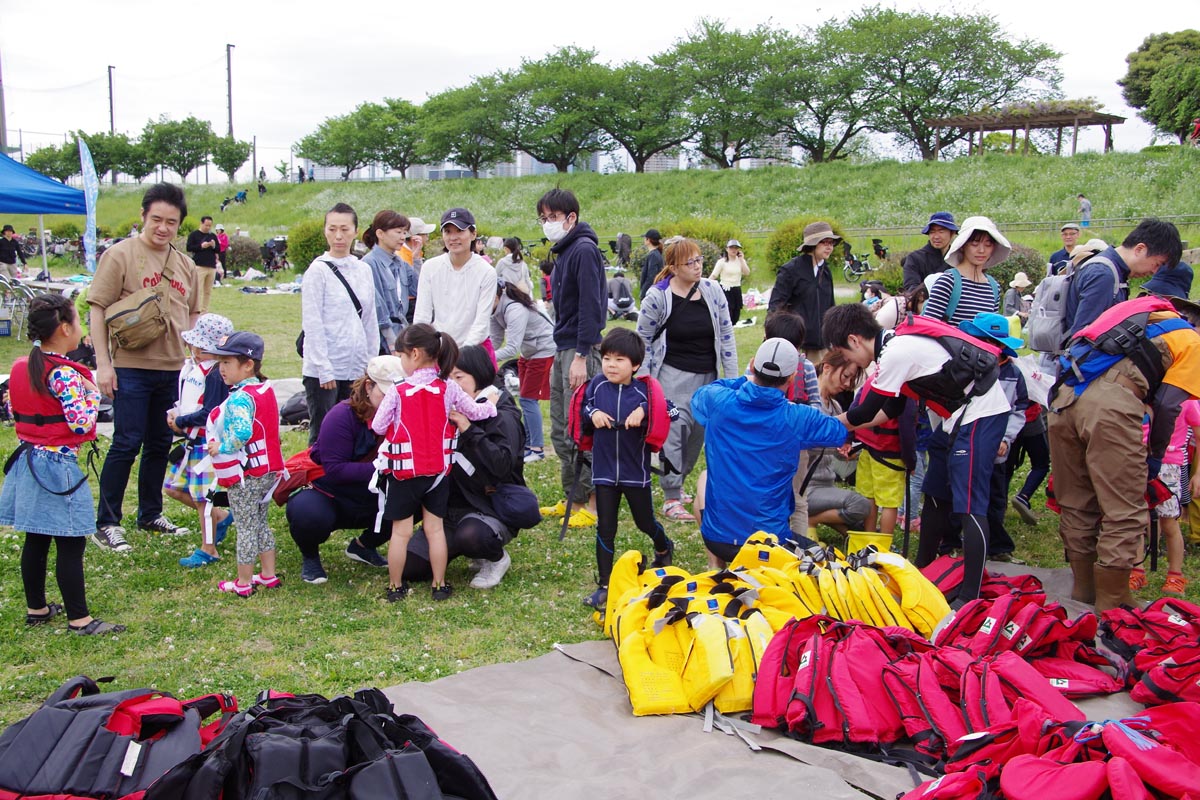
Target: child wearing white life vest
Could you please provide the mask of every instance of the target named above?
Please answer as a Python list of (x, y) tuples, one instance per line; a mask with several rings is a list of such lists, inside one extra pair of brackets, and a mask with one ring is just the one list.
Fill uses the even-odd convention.
[(220, 560), (216, 548), (224, 538), (234, 516), (226, 509), (209, 508), (208, 491), (215, 477), (212, 469), (203, 465), (206, 456), (205, 427), (209, 414), (225, 400), (230, 392), (218, 370), (219, 357), (212, 352), (234, 331), (233, 323), (225, 317), (212, 313), (202, 315), (191, 330), (182, 332), (181, 337), (189, 347), (190, 355), (180, 372), (177, 404), (167, 412), (167, 424), (173, 431), (186, 437), (183, 457), (170, 465), (163, 487), (166, 495), (198, 511), (202, 535), (201, 545), (189, 556), (179, 559), (180, 566), (195, 568), (206, 566)]
[[(275, 539), (267, 521), (268, 501), (284, 465), (279, 438), (279, 410), (273, 390), (260, 370), (265, 345), (259, 335), (244, 331), (231, 334), (213, 352), (220, 356), (219, 370), (224, 381), (231, 389), (230, 395), (209, 417), (206, 429), (207, 451), (211, 457), (217, 484), (227, 489), (237, 528), (237, 578), (233, 581), (220, 581), (218, 589), (247, 598), (258, 588), (276, 588), (282, 584), (275, 571)], [(261, 573), (253, 572), (256, 559), (261, 565)]]
[[(78, 447), (93, 440), (101, 395), (88, 368), (61, 355), (76, 348), (82, 335), (78, 314), (69, 299), (57, 294), (44, 294), (30, 300), (26, 322), (34, 346), (28, 357), (16, 360), (9, 382), (9, 401), (20, 445), (5, 465), (5, 478), (0, 493), (0, 522), (26, 534), (21, 554), (21, 572), (27, 606), (25, 620), (29, 626), (43, 625), (66, 610), (69, 631), (82, 635), (118, 634), (126, 628), (91, 617), (86, 600), (82, 560), (88, 537), (96, 532), (96, 516), (86, 477), (78, 465)], [(45, 584), (50, 545), (56, 548), (56, 578), (64, 604), (46, 602)]]
[(375, 464), (387, 487), (381, 500), (382, 518), (393, 522), (388, 554), (389, 586), (385, 599), (394, 603), (412, 592), (402, 577), (408, 544), (413, 532), (413, 519), (418, 510), (423, 510), (423, 524), (433, 576), (432, 599), (449, 600), (453, 588), (444, 580), (448, 556), (443, 524), (448, 498), (447, 476), (452, 465), (457, 428), (450, 415), (455, 411), (474, 421), (497, 415), (493, 403), (476, 403), (458, 384), (447, 379), (458, 358), (458, 347), (451, 336), (421, 322), (406, 328), (394, 344), (407, 377), (397, 376), (393, 391), (386, 394), (372, 420), (373, 431), (386, 436)]

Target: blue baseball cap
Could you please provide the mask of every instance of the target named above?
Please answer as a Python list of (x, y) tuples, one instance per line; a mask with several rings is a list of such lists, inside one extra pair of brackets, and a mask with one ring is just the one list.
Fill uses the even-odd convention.
[(248, 331), (235, 331), (225, 338), (223, 342), (210, 352), (218, 355), (241, 356), (259, 361), (263, 359), (265, 344), (261, 336)]
[(972, 320), (965, 320), (959, 323), (958, 327), (964, 332), (972, 336), (1000, 344), (1005, 354), (1017, 358), (1017, 349), (1024, 346), (1024, 341), (1020, 338), (1011, 336), (1009, 319), (997, 313), (980, 313)]
[(939, 211), (933, 213), (927, 223), (922, 230), (922, 234), (928, 234), (930, 227), (936, 225), (953, 232), (958, 232), (959, 228), (955, 221), (953, 214), (947, 211)]

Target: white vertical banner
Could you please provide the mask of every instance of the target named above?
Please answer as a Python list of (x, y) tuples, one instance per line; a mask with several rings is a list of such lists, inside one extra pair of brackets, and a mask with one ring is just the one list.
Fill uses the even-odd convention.
[(78, 142), (86, 205), (86, 223), (84, 237), (84, 244), (87, 272), (93, 275), (96, 269), (96, 206), (98, 195), (98, 180), (90, 150), (81, 136)]

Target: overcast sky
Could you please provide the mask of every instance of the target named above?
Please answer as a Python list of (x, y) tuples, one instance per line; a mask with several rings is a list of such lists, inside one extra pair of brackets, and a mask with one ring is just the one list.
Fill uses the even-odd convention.
[[(219, 135), (227, 130), (225, 43), (233, 44), (233, 126), (239, 140), (257, 136), (259, 164), (275, 164), (295, 142), (327, 116), (343, 114), (364, 100), (398, 96), (420, 104), (430, 94), (469, 82), (473, 76), (518, 66), (523, 58), (536, 59), (564, 44), (596, 49), (605, 63), (641, 60), (667, 49), (702, 16), (716, 17), (744, 30), (763, 22), (791, 29), (818, 24), (834, 13), (843, 16), (858, 6), (821, 0), (794, 0), (780, 3), (695, 0), (686, 3), (607, 0), (597, 3), (464, 0), (453, 5), (343, 1), (159, 3), (131, 0), (116, 2), (0, 0), (0, 53), (10, 144), (15, 145), (21, 129), (27, 152), (76, 128), (98, 132), (109, 127), (107, 66), (114, 65), (115, 129), (136, 135), (148, 119), (164, 113), (178, 120), (190, 114), (209, 121)], [(1096, 96), (1107, 111), (1130, 118), (1113, 130), (1118, 150), (1136, 150), (1152, 142), (1152, 132), (1123, 102), (1116, 81), (1125, 74), (1125, 57), (1150, 33), (1200, 28), (1200, 3), (1190, 0), (1130, 4), (1104, 0), (1079, 3), (1015, 0), (981, 5), (958, 3), (951, 6), (895, 0), (895, 8), (991, 12), (1013, 38), (1037, 38), (1062, 52), (1063, 92), (1069, 98)], [(1099, 128), (1080, 137), (1083, 150), (1103, 147)]]

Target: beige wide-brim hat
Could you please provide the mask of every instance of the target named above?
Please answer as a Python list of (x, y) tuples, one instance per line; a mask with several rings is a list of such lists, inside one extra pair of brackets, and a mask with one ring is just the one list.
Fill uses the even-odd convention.
[(997, 244), (988, 262), (984, 265), (984, 269), (990, 268), (1006, 260), (1012, 252), (1012, 246), (989, 218), (982, 216), (973, 216), (964, 220), (945, 257), (946, 263), (956, 267), (961, 262), (962, 256), (961, 250), (974, 234), (979, 231), (987, 232)]
[(834, 233), (830, 224), (822, 221), (811, 223), (805, 227), (803, 232), (804, 236), (802, 247), (813, 247), (820, 243), (823, 239), (832, 239), (836, 242), (841, 241), (841, 237)]
[(366, 370), (367, 376), (385, 393), (391, 390), (395, 383), (405, 379), (405, 372), (400, 358), (392, 355), (380, 355), (372, 358), (369, 362)]
[(1095, 238), (1073, 248), (1070, 255), (1072, 264), (1077, 266), (1089, 258), (1108, 249), (1108, 244), (1103, 240)]
[(1026, 274), (1022, 271), (1016, 274), (1013, 280), (1009, 284), (1011, 288), (1024, 289), (1032, 285), (1032, 283)]

